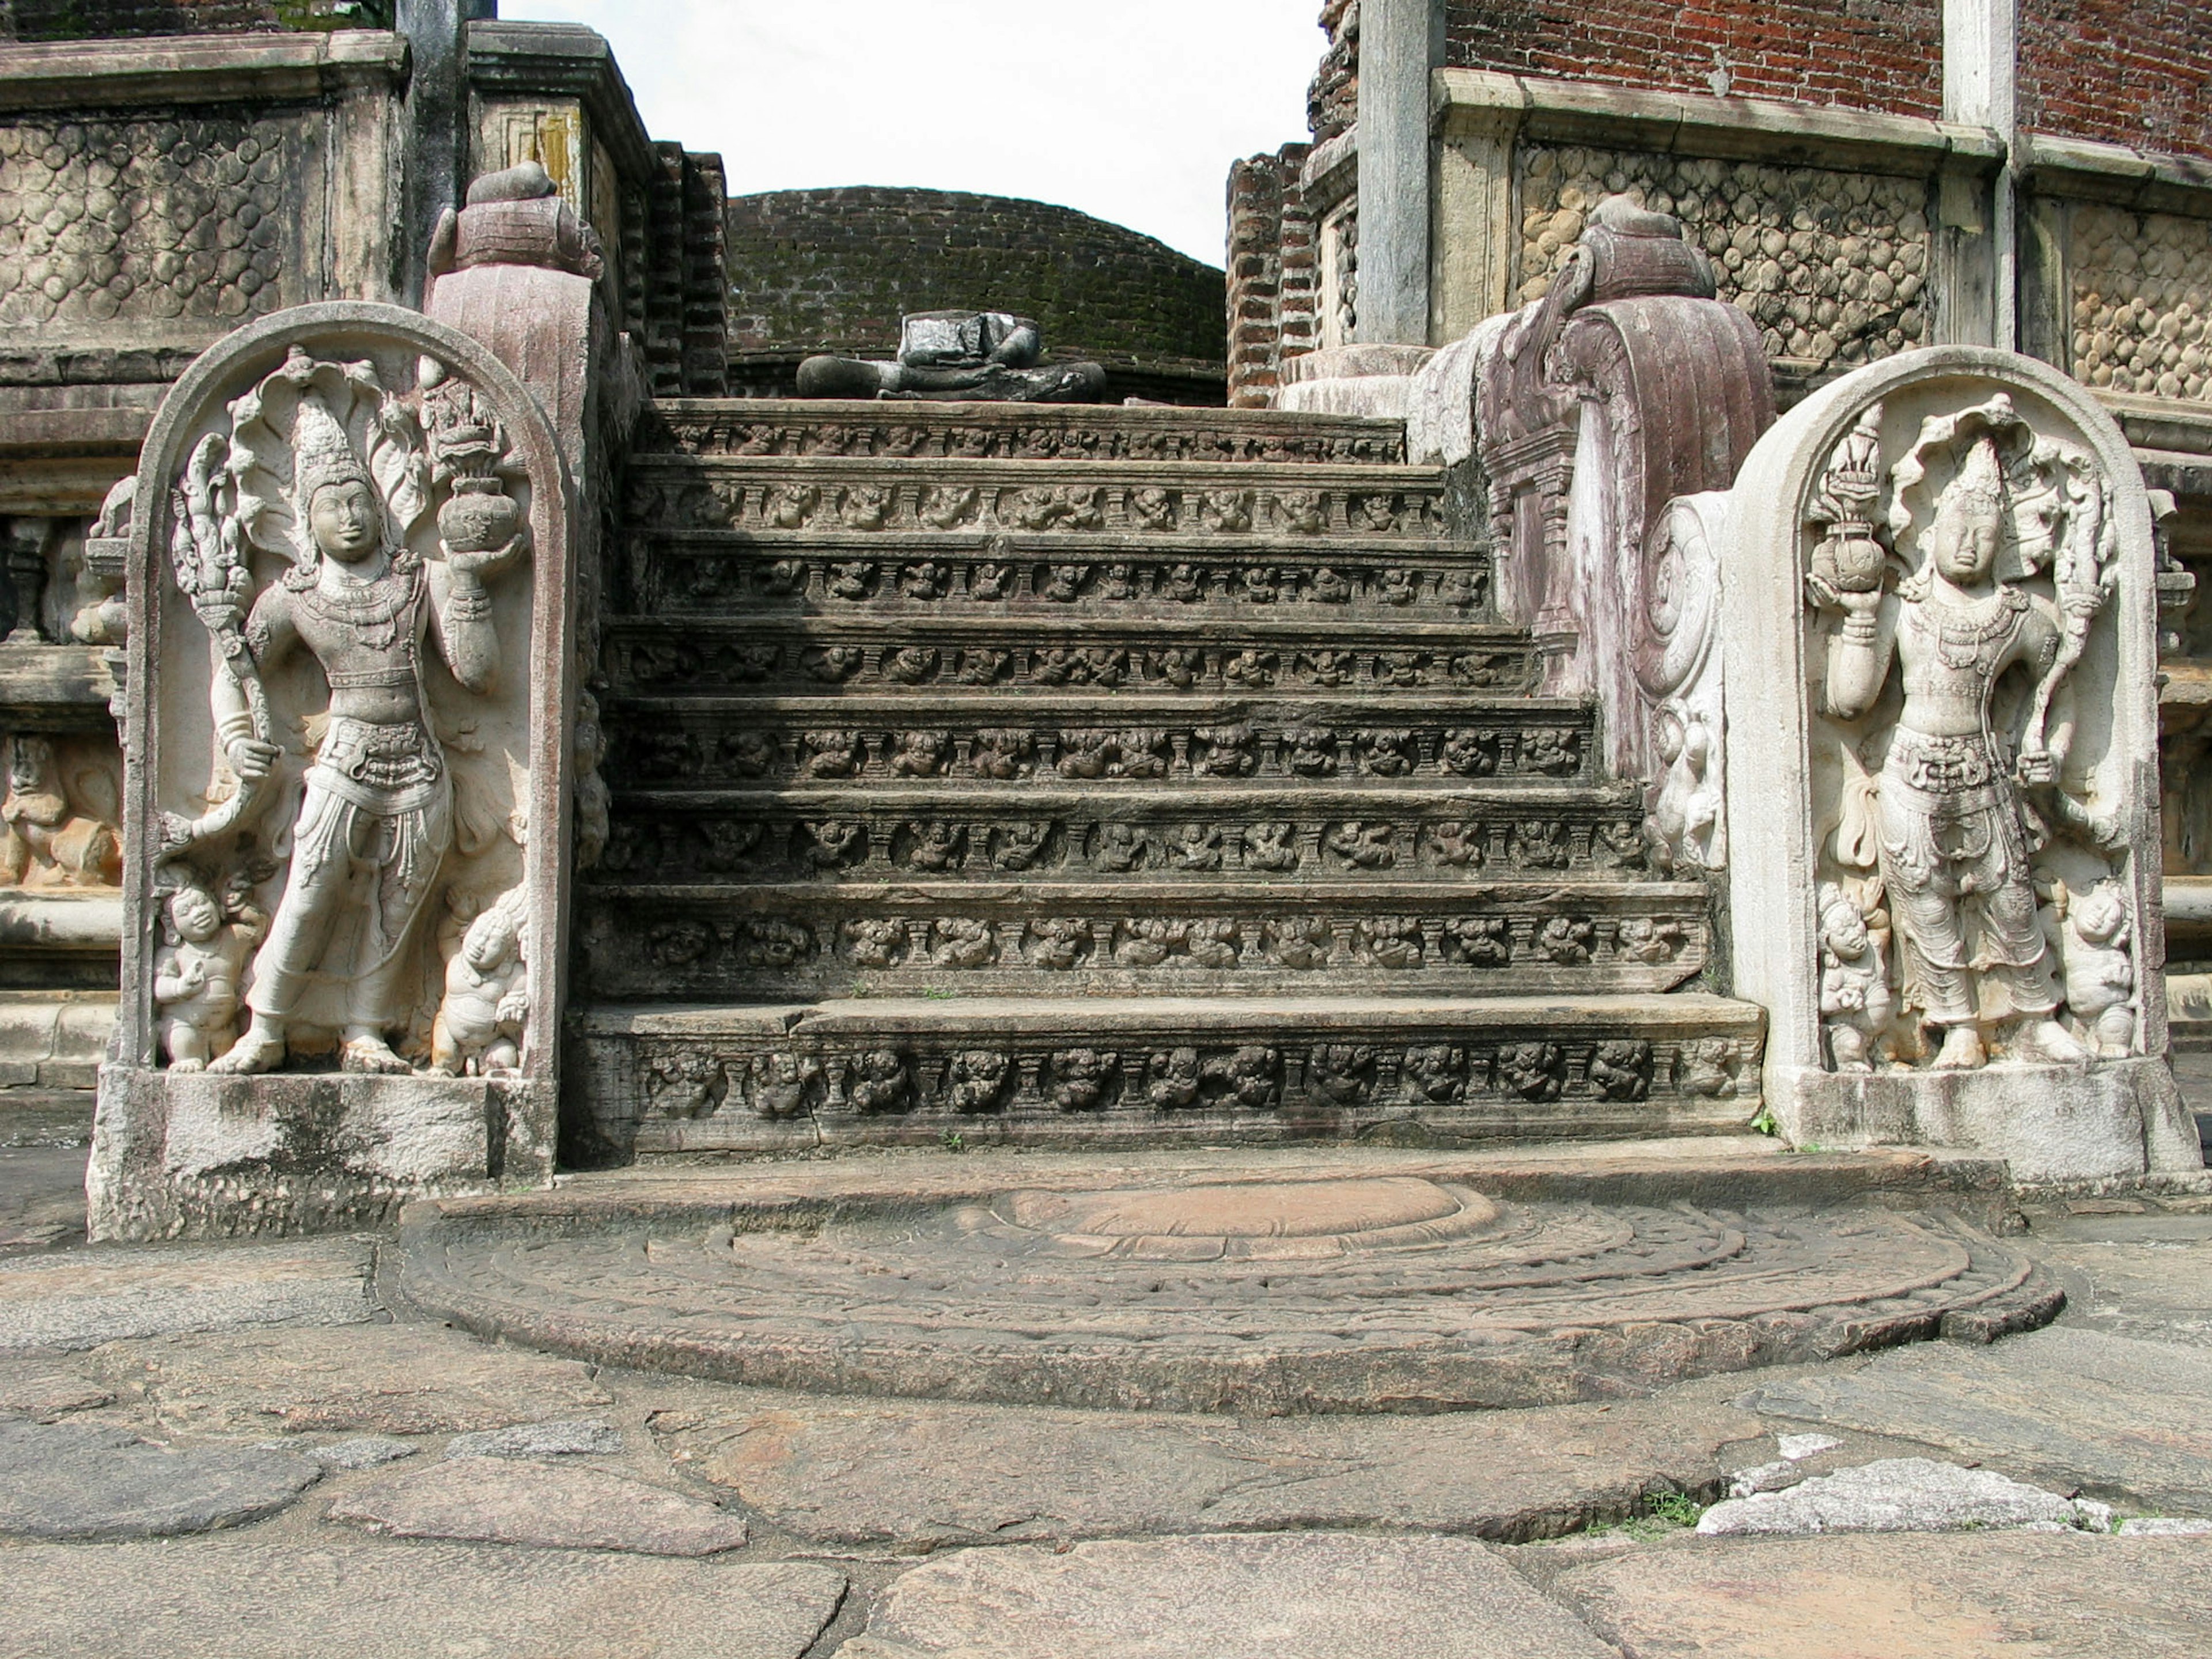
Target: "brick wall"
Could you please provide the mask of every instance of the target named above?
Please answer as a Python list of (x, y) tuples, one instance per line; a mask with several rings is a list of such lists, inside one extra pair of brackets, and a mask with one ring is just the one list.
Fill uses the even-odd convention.
[(1317, 270), (1315, 228), (1300, 191), (1299, 178), (1310, 146), (1293, 143), (1273, 155), (1261, 155), (1233, 164), (1229, 180), (1230, 258), (1226, 291), (1229, 337), (1228, 402), (1231, 407), (1267, 407), (1280, 381), (1281, 360), (1313, 348)]
[(0, 39), (29, 41), (175, 34), (225, 33), (293, 29), (324, 29), (391, 27), (393, 0), (0, 0)]
[(1349, 129), (1357, 120), (1359, 0), (1325, 0), (1318, 23), (1328, 42), (1308, 93), (1309, 126), (1316, 143), (1325, 143)]
[(2023, 126), (2160, 150), (2212, 157), (2212, 6), (2204, 0), (2022, 0), (2020, 40), (2019, 113)]
[[(1942, 0), (1447, 0), (1447, 60), (1452, 66), (1692, 92), (1849, 106), (1895, 113), (1934, 117), (1941, 109)], [(2179, 12), (2203, 0), (2162, 0)], [(2130, 0), (2101, 0), (2117, 9)]]
[[(736, 197), (728, 203), (726, 256), (731, 286), (730, 338), (733, 379), (748, 390), (772, 391), (808, 352), (887, 357), (896, 347), (902, 313), (959, 307), (1003, 309), (1036, 318), (1051, 357), (1101, 361), (1124, 383), (1154, 372), (1209, 383), (1218, 401), (1224, 360), (1224, 273), (1133, 231), (1067, 209), (1030, 201), (927, 190), (859, 187)], [(1127, 390), (1156, 396), (1139, 384)]]

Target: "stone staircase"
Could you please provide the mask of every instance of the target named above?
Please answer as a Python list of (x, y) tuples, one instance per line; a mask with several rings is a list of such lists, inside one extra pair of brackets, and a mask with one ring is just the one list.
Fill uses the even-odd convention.
[(1480, 513), (1453, 514), (1443, 471), (1406, 465), (1398, 424), (1262, 411), (669, 400), (653, 406), (629, 460), (626, 520), (607, 574), (602, 644), (611, 829), (602, 859), (580, 881), (572, 1073), (592, 1121), (567, 1158), (1000, 1138), (1074, 1146), (1323, 1136), (1443, 1140), (1632, 1136), (1740, 1128), (1756, 1111), (1760, 1012), (1694, 988), (1715, 951), (1706, 888), (1646, 869), (1637, 790), (1600, 775), (1590, 708), (1535, 696), (1529, 636), (1497, 621)]

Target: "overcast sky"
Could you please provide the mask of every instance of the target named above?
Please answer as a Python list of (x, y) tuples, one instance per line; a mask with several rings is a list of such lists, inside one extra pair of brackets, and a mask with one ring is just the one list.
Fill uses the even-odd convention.
[(723, 155), (732, 193), (865, 184), (927, 186), (1043, 199), (1135, 228), (1212, 264), (1223, 262), (1224, 179), (1232, 160), (1305, 138), (1304, 94), (1322, 49), (1316, 0), (501, 0), (503, 18), (584, 22), (609, 38), (652, 136)]

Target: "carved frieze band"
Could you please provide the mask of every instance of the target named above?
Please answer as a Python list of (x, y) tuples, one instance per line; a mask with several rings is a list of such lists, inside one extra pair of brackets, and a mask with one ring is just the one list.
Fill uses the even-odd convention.
[(597, 995), (629, 1001), (738, 995), (762, 1000), (855, 992), (892, 996), (956, 988), (975, 994), (1151, 989), (1313, 990), (1322, 975), (1332, 994), (1354, 984), (1400, 994), (1663, 992), (1698, 972), (1708, 953), (1702, 894), (1695, 890), (1590, 886), (1577, 893), (1553, 888), (1516, 895), (1455, 895), (1443, 902), (1401, 891), (1268, 901), (1164, 895), (1143, 908), (1091, 893), (962, 894), (937, 906), (878, 894), (830, 907), (803, 892), (744, 894), (741, 898), (594, 896), (585, 915), (585, 980)]
[(1100, 410), (1042, 418), (1036, 409), (933, 410), (927, 423), (878, 418), (766, 417), (749, 410), (664, 403), (653, 406), (639, 436), (641, 448), (696, 457), (816, 456), (916, 459), (1196, 462), (1212, 464), (1395, 465), (1404, 462), (1402, 428), (1378, 423), (1339, 431), (1313, 430), (1317, 422), (1221, 415), (1208, 430), (1191, 431), (1186, 410), (1165, 426)]
[(1609, 1107), (1642, 1103), (1722, 1110), (1755, 1094), (1760, 1043), (1753, 1035), (1647, 1036), (1626, 1024), (1618, 1033), (1511, 1033), (1475, 1041), (1345, 1034), (1345, 1040), (1284, 1042), (1271, 1030), (1194, 1044), (1164, 1033), (1082, 1044), (1028, 1034), (866, 1038), (811, 1044), (762, 1041), (684, 1042), (649, 1037), (586, 1036), (596, 1073), (616, 1085), (640, 1116), (638, 1150), (673, 1150), (735, 1138), (762, 1124), (799, 1120), (1059, 1118), (1132, 1127), (1204, 1116), (1231, 1121), (1249, 1115), (1350, 1117), (1354, 1130), (1362, 1114), (1480, 1121), (1490, 1113), (1552, 1103), (1601, 1116)]
[(1041, 877), (1054, 871), (1110, 877), (1192, 874), (1267, 883), (1389, 873), (1399, 878), (1464, 881), (1470, 872), (1634, 877), (1644, 869), (1645, 836), (1637, 806), (1589, 793), (1591, 799), (1436, 798), (1367, 803), (1297, 813), (1279, 799), (1133, 801), (1110, 812), (1087, 800), (868, 802), (826, 795), (810, 802), (769, 796), (626, 795), (618, 800), (607, 848), (592, 877), (608, 884), (843, 881), (887, 877), (924, 881), (998, 874)]
[(887, 692), (1030, 686), (1107, 693), (1341, 690), (1377, 695), (1443, 690), (1513, 692), (1528, 689), (1535, 665), (1525, 636), (1502, 629), (1412, 626), (1394, 631), (1400, 643), (1389, 648), (1316, 640), (1312, 630), (1157, 624), (1135, 634), (1103, 625), (1048, 629), (1038, 623), (848, 624), (794, 640), (788, 624), (698, 624), (679, 634), (664, 626), (627, 618), (610, 625), (605, 651), (606, 673), (617, 694), (822, 693), (844, 689)]
[(1146, 725), (1097, 725), (1110, 705), (1008, 725), (1011, 710), (993, 703), (983, 714), (962, 708), (933, 709), (927, 724), (895, 707), (836, 710), (836, 726), (787, 708), (701, 711), (681, 704), (614, 705), (606, 714), (620, 738), (611, 758), (610, 780), (617, 787), (674, 787), (802, 781), (967, 779), (1002, 782), (1135, 782), (1170, 778), (1278, 780), (1291, 786), (1339, 779), (1534, 777), (1555, 781), (1585, 777), (1590, 759), (1589, 711), (1559, 703), (1503, 704), (1377, 720), (1372, 710), (1256, 708), (1237, 702), (1209, 710), (1202, 723), (1176, 716)]

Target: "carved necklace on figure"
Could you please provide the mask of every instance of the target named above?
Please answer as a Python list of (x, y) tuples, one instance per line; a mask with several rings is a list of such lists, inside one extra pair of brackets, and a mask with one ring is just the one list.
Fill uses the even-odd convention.
[(1930, 596), (1913, 609), (1916, 629), (1924, 636), (1932, 635), (1938, 659), (1945, 667), (1955, 671), (1972, 669), (1984, 677), (1990, 675), (2016, 633), (2021, 616), (2029, 607), (2028, 597), (2017, 588), (2004, 586), (1987, 605), (1956, 606), (1944, 604)]
[(319, 621), (349, 631), (362, 647), (378, 653), (390, 649), (404, 630), (404, 619), (411, 620), (422, 580), (422, 567), (418, 559), (396, 558), (385, 574), (373, 581), (327, 586), (319, 581), (300, 591), (298, 603)]

